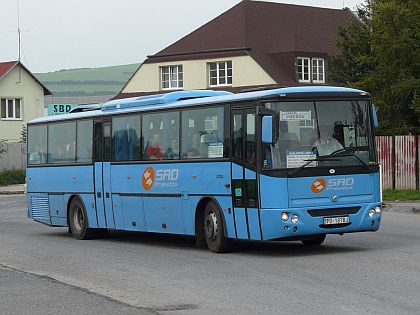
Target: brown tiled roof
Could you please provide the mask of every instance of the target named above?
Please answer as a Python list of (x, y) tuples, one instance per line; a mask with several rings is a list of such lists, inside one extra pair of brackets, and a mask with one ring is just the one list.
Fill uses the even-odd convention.
[(52, 95), (52, 93), (35, 77), (23, 64), (18, 61), (11, 61), (7, 62), (0, 62), (0, 80), (4, 78), (15, 66), (19, 65), (42, 87), (44, 91), (44, 95)]
[(181, 39), (152, 56), (149, 56), (145, 63), (209, 58), (215, 56), (215, 58), (228, 57), (235, 53), (248, 54), (255, 59), (272, 78), (280, 85), (296, 85), (294, 63), (294, 59), (297, 55), (328, 57), (335, 53), (339, 27), (346, 24), (354, 17), (348, 9), (339, 10), (268, 2), (244, 0), (235, 6)]

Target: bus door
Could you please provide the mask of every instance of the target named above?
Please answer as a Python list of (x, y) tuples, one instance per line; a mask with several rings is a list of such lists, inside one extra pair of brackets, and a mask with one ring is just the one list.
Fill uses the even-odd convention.
[(95, 160), (95, 195), (96, 207), (98, 222), (98, 227), (114, 229), (115, 225), (112, 203), (111, 178), (111, 168), (110, 164), (111, 148), (111, 122), (108, 120), (96, 121), (95, 119), (94, 130)]
[(256, 124), (256, 111), (255, 107), (245, 107), (241, 106), (241, 108), (237, 107), (232, 107), (231, 123), (232, 171), (232, 193), (236, 232), (237, 238), (244, 239), (251, 239), (260, 240), (261, 236), (258, 204), (257, 179), (256, 168), (257, 162), (256, 160), (257, 156), (256, 152), (257, 148), (256, 141), (257, 141)]

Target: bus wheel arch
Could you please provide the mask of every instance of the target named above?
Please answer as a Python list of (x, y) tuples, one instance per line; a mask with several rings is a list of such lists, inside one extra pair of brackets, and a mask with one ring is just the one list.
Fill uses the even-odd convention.
[[(195, 219), (195, 228), (197, 241), (197, 245), (202, 247), (206, 245), (211, 251), (219, 253), (221, 252), (225, 252), (229, 250), (229, 241), (227, 235), (228, 235), (225, 220), (222, 209), (216, 199), (212, 197), (203, 197), (199, 202), (196, 208)], [(216, 232), (214, 242), (209, 240), (209, 236), (206, 237), (205, 224), (213, 223), (216, 227), (222, 227), (222, 233), (218, 235)], [(207, 216), (213, 220), (204, 218)], [(209, 233), (207, 230), (207, 234)]]
[(84, 203), (82, 199), (77, 195), (72, 195), (69, 199), (67, 206), (67, 220), (69, 228), (74, 238), (81, 240), (82, 239), (90, 239), (93, 235), (92, 230), (89, 228), (88, 219), (86, 208)]
[(83, 203), (82, 199), (78, 195), (74, 194), (72, 195), (68, 198), (67, 205), (67, 212), (66, 210), (67, 216), (67, 224), (70, 229), (70, 225), (69, 216), (70, 206), (72, 202), (75, 198), (77, 198)]

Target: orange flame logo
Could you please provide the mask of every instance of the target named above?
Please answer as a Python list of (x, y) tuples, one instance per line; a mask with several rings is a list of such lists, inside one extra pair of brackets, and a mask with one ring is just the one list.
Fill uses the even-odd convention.
[(153, 187), (155, 175), (154, 169), (151, 167), (147, 167), (144, 172), (142, 178), (142, 185), (144, 189), (145, 190), (149, 190)]
[(319, 193), (323, 191), (326, 187), (326, 181), (322, 178), (318, 178), (312, 182), (311, 189), (313, 193)]

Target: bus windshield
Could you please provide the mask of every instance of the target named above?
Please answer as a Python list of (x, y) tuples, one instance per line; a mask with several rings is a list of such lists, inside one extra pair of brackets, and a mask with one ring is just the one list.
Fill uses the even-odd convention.
[(275, 102), (265, 103), (265, 107), (277, 113), (279, 121), (279, 137), (275, 144), (263, 146), (263, 169), (299, 168), (304, 165), (308, 167), (327, 166), (363, 165), (368, 166), (370, 162), (375, 162), (368, 107), (370, 103), (365, 100), (344, 100), (342, 101), (325, 101)]

